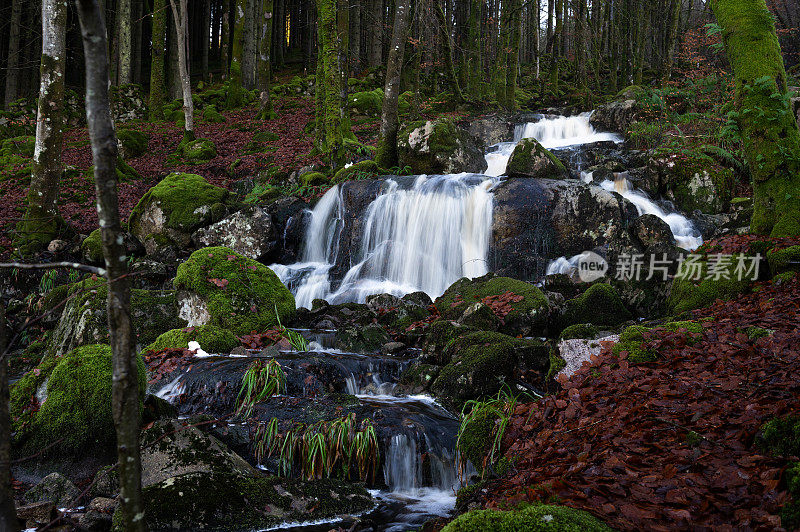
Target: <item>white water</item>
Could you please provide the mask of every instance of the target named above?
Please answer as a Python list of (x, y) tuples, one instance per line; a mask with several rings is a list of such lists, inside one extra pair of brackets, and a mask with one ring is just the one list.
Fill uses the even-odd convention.
[(310, 307), (314, 299), (321, 298), (333, 303), (352, 301), (363, 302), (368, 295), (386, 293), (400, 296), (417, 291), (423, 291), (433, 298), (438, 297), (454, 282), (463, 277), (477, 277), (487, 273), (487, 259), (493, 215), (493, 196), (490, 189), (497, 181), (480, 176), (460, 174), (445, 176), (419, 176), (409, 189), (402, 188), (396, 181), (388, 180), (386, 190), (371, 203), (364, 214), (363, 237), (351, 260), (354, 264), (345, 275), (337, 289), (332, 288), (330, 271), (336, 263), (344, 213), (340, 187), (335, 187), (326, 194), (312, 212), (301, 262), (290, 266), (272, 265), (272, 269), (293, 292), (298, 307)]
[(516, 146), (521, 140), (530, 138), (537, 139), (546, 149), (563, 148), (578, 145), (606, 141), (621, 143), (623, 139), (618, 135), (612, 133), (598, 132), (592, 127), (589, 121), (592, 113), (585, 113), (575, 116), (546, 119), (517, 126), (515, 130), (515, 137), (513, 142), (506, 142), (497, 144), (494, 151), (487, 153), (485, 157), (488, 165), (486, 175), (497, 177), (504, 174), (509, 160)]

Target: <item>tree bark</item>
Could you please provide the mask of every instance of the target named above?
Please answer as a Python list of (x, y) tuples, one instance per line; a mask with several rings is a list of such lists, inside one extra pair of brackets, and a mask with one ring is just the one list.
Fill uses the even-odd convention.
[(39, 98), (36, 129), (36, 137), (32, 176), (27, 197), (27, 209), (20, 227), (19, 244), (20, 255), (24, 257), (43, 249), (55, 237), (62, 222), (57, 212), (56, 202), (62, 169), (61, 160), (64, 123), (63, 103), (64, 97), (64, 78), (66, 59), (66, 27), (67, 11), (66, 0), (42, 0), (42, 48)]
[(149, 117), (151, 121), (163, 120), (163, 106), (166, 100), (165, 77), (166, 27), (167, 23), (166, 0), (154, 0), (153, 5), (151, 62), (149, 104)]
[(261, 29), (259, 63), (259, 88), (261, 91), (261, 101), (257, 119), (269, 120), (276, 117), (273, 107), (270, 92), (270, 83), (272, 74), (271, 65), (272, 32), (273, 24), (273, 0), (262, 0), (261, 13), (260, 19)]
[(204, 0), (203, 7), (203, 24), (201, 30), (201, 50), (202, 54), (201, 61), (201, 67), (202, 79), (205, 83), (209, 81), (209, 54), (211, 46), (210, 43), (211, 21), (211, 4), (210, 0)]
[(382, 64), (383, 44), (383, 0), (370, 0), (372, 7), (370, 24), (372, 29), (371, 33), (368, 63), (369, 67), (373, 68)]
[(735, 98), (744, 150), (753, 181), (754, 199), (754, 211), (751, 222), (751, 232), (775, 237), (800, 235), (800, 141), (800, 133), (788, 97), (787, 78), (772, 16), (768, 10), (764, 0), (712, 0), (711, 5), (719, 25), (723, 28), (723, 40), (728, 57), (734, 71), (736, 86)]
[(187, 0), (170, 0), (176, 30), (179, 72), (181, 83), (183, 99), (183, 108), (185, 117), (184, 136), (184, 140), (190, 141), (195, 139), (193, 119), (194, 111), (191, 89), (191, 85), (189, 69), (187, 60), (189, 41)]
[(113, 355), (112, 409), (117, 435), (118, 467), (120, 482), (120, 506), (124, 527), (127, 532), (142, 532), (146, 530), (141, 491), (141, 464), (139, 443), (140, 401), (138, 394), (138, 372), (136, 354), (134, 348), (134, 334), (130, 312), (130, 283), (127, 273), (126, 249), (123, 243), (123, 231), (120, 221), (116, 177), (117, 141), (111, 116), (108, 89), (109, 79), (105, 24), (96, 0), (76, 0), (83, 38), (86, 67), (86, 104), (88, 128), (92, 146), (97, 207), (109, 287), (107, 301), (109, 334)]
[(119, 59), (118, 82), (121, 85), (131, 83), (132, 63), (131, 64), (132, 40), (131, 15), (131, 0), (117, 0), (117, 4), (119, 25)]
[(226, 105), (229, 109), (241, 107), (244, 102), (244, 90), (242, 84), (242, 60), (243, 50), (244, 22), (247, 6), (247, 0), (237, 0), (234, 10), (232, 50), (230, 69), (230, 81)]
[(515, 100), (518, 73), (519, 51), (521, 36), (521, 24), (522, 0), (510, 0), (509, 5), (507, 36), (506, 63), (506, 71), (504, 104), (507, 109), (511, 111), (515, 110), (516, 106), (516, 98)]
[(13, 0), (11, 12), (9, 31), (9, 41), (6, 70), (5, 91), (5, 106), (8, 107), (10, 103), (16, 100), (18, 96), (19, 81), (20, 31), (23, 0)]
[(410, 9), (410, 0), (397, 0), (392, 35), (388, 57), (380, 131), (375, 161), (383, 168), (392, 168), (398, 165), (397, 142), (398, 131), (399, 125), (398, 110), (402, 69), (408, 30)]
[(222, 7), (221, 38), (221, 52), (222, 74), (223, 79), (227, 79), (229, 75), (230, 59), (229, 49), (230, 33), (230, 0), (222, 0)]
[(11, 532), (16, 532), (20, 530), (15, 508), (10, 464), (11, 454), (11, 441), (12, 427), (9, 407), (10, 401), (8, 379), (8, 373), (7, 332), (5, 314), (5, 302), (0, 301), (0, 530)]

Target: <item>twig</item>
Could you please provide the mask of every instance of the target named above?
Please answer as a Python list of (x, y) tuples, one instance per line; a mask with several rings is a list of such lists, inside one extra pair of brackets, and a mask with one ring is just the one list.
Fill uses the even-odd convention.
[(21, 269), (36, 270), (67, 268), (85, 271), (100, 276), (104, 276), (107, 274), (105, 269), (74, 262), (35, 263), (21, 263), (13, 262), (11, 263), (0, 263), (0, 268), (10, 269), (15, 268)]

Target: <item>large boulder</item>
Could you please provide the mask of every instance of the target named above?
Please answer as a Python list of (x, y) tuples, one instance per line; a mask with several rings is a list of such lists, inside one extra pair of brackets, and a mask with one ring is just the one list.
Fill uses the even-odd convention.
[[(49, 357), (36, 368), (28, 373), (11, 387), (11, 411), (15, 433), (13, 449), (20, 455), (44, 449), (52, 444), (57, 444), (49, 450), (49, 454), (82, 456), (94, 454), (114, 456), (115, 431), (112, 414), (112, 351), (108, 345), (88, 345), (73, 350), (62, 357)], [(146, 371), (142, 360), (138, 359), (138, 376), (139, 396), (143, 397), (146, 385)]]
[(614, 326), (631, 319), (632, 315), (623, 303), (617, 291), (608, 284), (599, 283), (593, 285), (585, 292), (579, 296), (567, 301), (560, 322), (563, 327), (578, 324), (590, 324), (598, 326)]
[(600, 106), (592, 115), (590, 119), (591, 125), (598, 129), (623, 133), (627, 132), (632, 123), (637, 120), (637, 102), (633, 99), (624, 99), (611, 102)]
[(142, 87), (137, 84), (125, 84), (120, 86), (115, 85), (111, 87), (111, 92), (110, 96), (112, 117), (114, 121), (118, 123), (136, 120), (147, 119), (147, 97)]
[(69, 507), (76, 499), (80, 492), (71, 481), (58, 473), (51, 473), (30, 489), (24, 493), (24, 501), (29, 504), (38, 503), (49, 501), (55, 504), (57, 508)]
[(208, 227), (199, 229), (192, 237), (197, 247), (225, 246), (248, 258), (256, 260), (262, 260), (277, 247), (277, 233), (271, 217), (267, 211), (257, 206), (248, 206), (242, 210)]
[(409, 166), (414, 174), (449, 174), (466, 172), (473, 173), (483, 173), (487, 167), (482, 148), (482, 143), (450, 119), (440, 119), (435, 121), (414, 122), (402, 129), (398, 138), (398, 152), (401, 167)]
[[(74, 284), (67, 292), (69, 299), (65, 306), (58, 323), (48, 344), (48, 353), (59, 356), (81, 345), (109, 342), (106, 301), (108, 296), (108, 288), (104, 281), (85, 280)], [(175, 291), (154, 291), (134, 289), (131, 292), (131, 315), (136, 336), (136, 343), (139, 348), (151, 343), (163, 332), (183, 326), (186, 323), (179, 318)]]
[(179, 267), (173, 284), (178, 291), (179, 316), (187, 321), (190, 327), (209, 324), (240, 334), (246, 334), (256, 331), (263, 331), (275, 326), (278, 322), (287, 323), (293, 318), (296, 309), (294, 297), (282, 283), (274, 272), (262, 264), (247, 258), (226, 247), (208, 247), (196, 251)]
[(569, 177), (569, 173), (563, 163), (554, 155), (540, 144), (536, 139), (531, 138), (522, 140), (515, 148), (508, 162), (506, 173), (509, 177), (519, 177), (540, 178), (561, 179)]
[(648, 169), (658, 176), (658, 189), (652, 192), (671, 200), (684, 211), (691, 212), (698, 210), (705, 214), (716, 214), (726, 210), (733, 196), (734, 185), (736, 181), (733, 169), (723, 166), (712, 157), (699, 151), (686, 151), (678, 153), (656, 150), (648, 162)]
[(174, 173), (169, 175), (145, 194), (133, 210), (129, 218), (129, 230), (144, 246), (148, 254), (155, 254), (163, 245), (184, 248), (191, 244), (191, 236), (198, 229), (221, 219), (226, 215), (229, 192), (225, 189), (212, 185), (199, 175)]
[(469, 128), (469, 133), (474, 137), (482, 140), (487, 146), (491, 146), (503, 142), (511, 141), (514, 137), (515, 129), (515, 122), (511, 120), (508, 116), (495, 115), (485, 117), (470, 121)]

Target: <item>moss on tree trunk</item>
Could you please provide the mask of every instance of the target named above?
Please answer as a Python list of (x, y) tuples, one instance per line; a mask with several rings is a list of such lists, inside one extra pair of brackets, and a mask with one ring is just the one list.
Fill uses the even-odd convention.
[(754, 211), (750, 228), (755, 233), (787, 236), (800, 234), (800, 133), (790, 107), (786, 74), (772, 16), (763, 0), (713, 0), (712, 8), (719, 24), (723, 29), (724, 45), (736, 77), (736, 101), (738, 120), (746, 156), (753, 180), (754, 196)]
[(233, 33), (233, 38), (230, 71), (230, 80), (226, 105), (229, 109), (241, 107), (244, 103), (244, 90), (242, 84), (242, 66), (243, 52), (244, 22), (247, 5), (247, 0), (238, 0), (234, 10)]
[(165, 57), (166, 35), (166, 0), (154, 0), (152, 23), (152, 39), (150, 85), (149, 94), (149, 120), (154, 121), (164, 120), (163, 107), (166, 99), (165, 78)]

